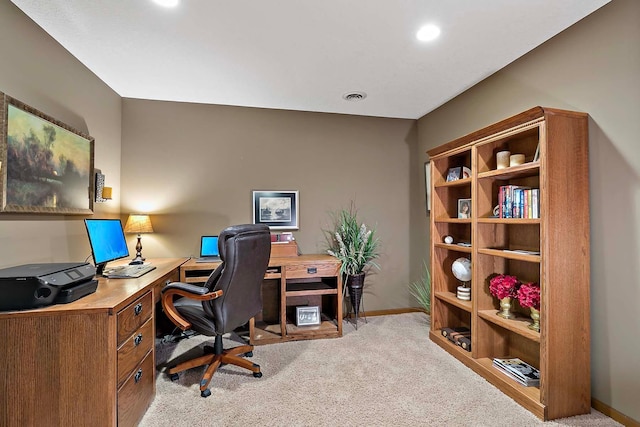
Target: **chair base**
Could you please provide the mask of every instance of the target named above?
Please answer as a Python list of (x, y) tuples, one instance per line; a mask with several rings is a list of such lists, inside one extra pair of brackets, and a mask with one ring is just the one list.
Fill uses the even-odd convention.
[(252, 356), (253, 345), (243, 345), (229, 349), (223, 349), (222, 342), (222, 336), (218, 335), (215, 338), (214, 347), (206, 346), (204, 355), (181, 363), (171, 368), (167, 371), (173, 381), (177, 378), (177, 373), (196, 367), (208, 365), (204, 373), (200, 382), (201, 397), (207, 397), (211, 394), (208, 387), (213, 375), (222, 364), (231, 364), (252, 371), (254, 377), (258, 378), (262, 377), (260, 366), (239, 356), (242, 355)]

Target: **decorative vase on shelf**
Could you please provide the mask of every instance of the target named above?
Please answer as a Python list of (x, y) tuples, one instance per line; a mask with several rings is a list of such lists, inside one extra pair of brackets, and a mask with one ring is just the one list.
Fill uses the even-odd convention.
[(540, 332), (540, 311), (532, 307), (530, 307), (531, 313), (531, 317), (533, 321), (533, 323), (528, 326), (531, 329), (537, 332)]
[(515, 317), (515, 315), (510, 311), (511, 309), (511, 297), (508, 297), (500, 299), (500, 310), (497, 314), (497, 315), (506, 319), (511, 319)]

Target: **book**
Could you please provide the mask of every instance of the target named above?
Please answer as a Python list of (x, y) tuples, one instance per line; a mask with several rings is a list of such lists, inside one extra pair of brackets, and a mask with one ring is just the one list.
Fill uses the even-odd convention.
[(465, 327), (457, 327), (453, 328), (445, 327), (441, 330), (442, 335), (450, 339), (449, 336), (453, 333), (460, 332), (469, 331), (469, 329)]
[(291, 232), (284, 232), (279, 234), (275, 233), (271, 233), (271, 242), (275, 244), (286, 243), (288, 243), (295, 240)]
[(457, 344), (465, 350), (470, 352), (471, 350), (471, 341), (470, 337), (460, 337), (458, 340)]
[(512, 379), (521, 385), (527, 387), (537, 387), (540, 385), (539, 380), (525, 380), (521, 378), (516, 376), (511, 372), (498, 365), (494, 363), (493, 366), (499, 371)]
[(503, 251), (508, 252), (524, 254), (533, 255), (540, 255), (540, 251), (523, 250), (519, 249), (503, 249)]
[(459, 339), (463, 337), (470, 338), (471, 332), (467, 329), (466, 331), (456, 332), (451, 333), (447, 338), (451, 341), (457, 345), (461, 345), (459, 343)]
[(539, 370), (518, 358), (493, 358), (493, 365), (501, 371), (516, 380), (523, 385), (528, 386), (535, 386), (539, 385), (540, 379), (540, 375)]

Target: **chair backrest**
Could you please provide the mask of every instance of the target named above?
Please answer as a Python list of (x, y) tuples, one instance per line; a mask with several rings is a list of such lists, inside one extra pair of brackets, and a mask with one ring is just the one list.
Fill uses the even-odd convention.
[(221, 334), (229, 332), (242, 325), (262, 310), (262, 293), (261, 288), (270, 257), (271, 244), (270, 231), (267, 225), (246, 224), (228, 227), (219, 234), (219, 250), (222, 263), (211, 276), (207, 283), (211, 290), (223, 290), (223, 296), (215, 300), (203, 302), (204, 311), (214, 319), (217, 331)]

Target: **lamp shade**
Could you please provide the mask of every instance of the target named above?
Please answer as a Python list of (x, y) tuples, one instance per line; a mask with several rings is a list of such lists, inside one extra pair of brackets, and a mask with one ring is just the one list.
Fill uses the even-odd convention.
[(125, 227), (125, 232), (130, 233), (135, 233), (139, 234), (146, 233), (153, 233), (153, 228), (150, 219), (149, 215), (145, 215), (131, 214), (128, 218)]

